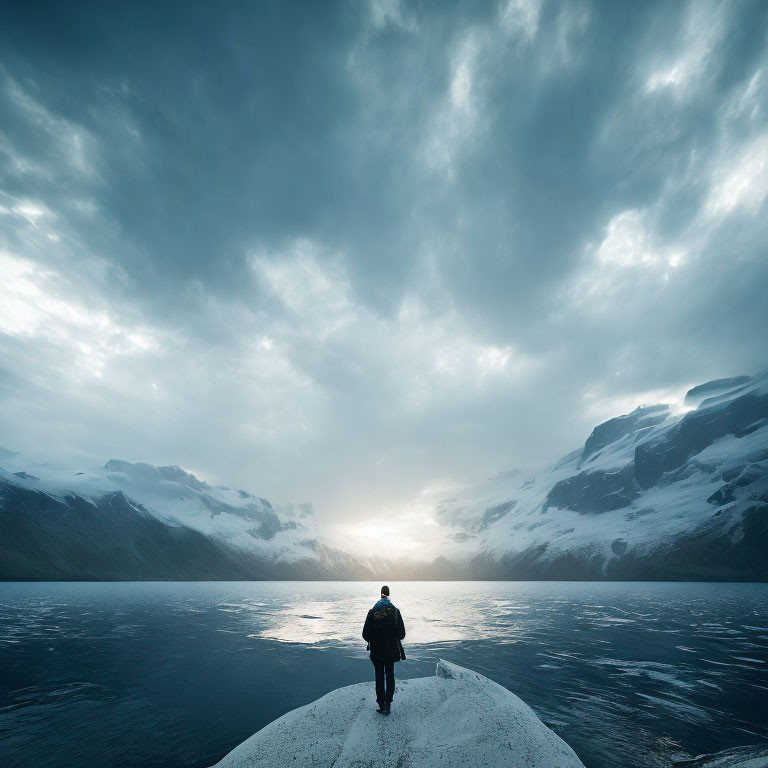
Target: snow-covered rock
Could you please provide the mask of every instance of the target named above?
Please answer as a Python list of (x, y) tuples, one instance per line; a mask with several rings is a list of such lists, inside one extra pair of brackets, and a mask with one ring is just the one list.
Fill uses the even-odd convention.
[(111, 459), (102, 466), (75, 471), (59, 469), (45, 465), (29, 465), (7, 452), (0, 474), (0, 579), (221, 579), (371, 578), (374, 565), (341, 551), (319, 538), (310, 505), (305, 504), (276, 511), (270, 502), (247, 491), (212, 486), (176, 465), (161, 466)]
[(294, 710), (266, 726), (236, 748), (217, 764), (217, 768), (304, 768), (393, 768), (464, 768), (468, 766), (490, 768), (583, 768), (583, 764), (567, 744), (543, 724), (524, 702), (505, 688), (475, 672), (441, 660), (434, 677), (398, 681), (390, 717), (376, 713), (372, 682), (340, 688), (305, 706)]
[(595, 427), (583, 446), (531, 478), (507, 472), (438, 504), (434, 517), (447, 528), (442, 557), (420, 575), (442, 578), (461, 576), (479, 578), (768, 579), (768, 370), (757, 375), (722, 379), (692, 388), (686, 402), (699, 404), (681, 413), (664, 405), (640, 407), (628, 415), (613, 418)]

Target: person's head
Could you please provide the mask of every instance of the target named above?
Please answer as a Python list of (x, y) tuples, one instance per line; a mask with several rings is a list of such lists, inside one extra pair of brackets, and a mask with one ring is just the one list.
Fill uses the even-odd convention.
[(390, 593), (390, 590), (388, 586), (385, 585), (381, 587), (381, 596), (384, 597), (389, 597)]

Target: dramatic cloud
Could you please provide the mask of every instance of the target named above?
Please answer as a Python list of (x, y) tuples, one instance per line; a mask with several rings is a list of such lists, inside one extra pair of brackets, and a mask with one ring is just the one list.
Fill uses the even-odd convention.
[(5, 14), (0, 41), (0, 445), (34, 459), (80, 466), (114, 457), (182, 465), (212, 481), (241, 486), (278, 501), (313, 501), (321, 519), (349, 545), (366, 546), (384, 526), (409, 555), (434, 551), (440, 538), (431, 507), (442, 494), (501, 471), (547, 463), (579, 445), (598, 421), (659, 398), (675, 401), (688, 386), (715, 377), (754, 372), (768, 365), (768, 73), (767, 8), (762, 2), (614, 3), (523, 0), (460, 4), (373, 0), (369, 3), (113, 5), (18, 5)]

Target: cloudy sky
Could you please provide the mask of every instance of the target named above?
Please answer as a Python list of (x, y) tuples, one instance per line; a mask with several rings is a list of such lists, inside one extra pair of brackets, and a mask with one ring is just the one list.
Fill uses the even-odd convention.
[(109, 458), (180, 464), (212, 482), (241, 486), (277, 501), (313, 501), (321, 519), (345, 525), (418, 515), (423, 500), (500, 471), (549, 463), (582, 443), (596, 423), (641, 404), (674, 399), (690, 385), (721, 376), (754, 372), (768, 365), (768, 5), (761, 0), (733, 2), (413, 2), (131, 3), (13, 3), (5, 9), (0, 34), (0, 445), (30, 458), (75, 467), (100, 464)]

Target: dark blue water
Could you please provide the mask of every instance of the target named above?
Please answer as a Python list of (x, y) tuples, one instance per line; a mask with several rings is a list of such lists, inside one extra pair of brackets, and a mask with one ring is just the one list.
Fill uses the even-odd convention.
[[(377, 597), (378, 584), (354, 583), (227, 583), (0, 584), (0, 764), (6, 768), (26, 766), (153, 766), (201, 768), (215, 763), (237, 744), (275, 718), (337, 687), (373, 679), (360, 634), (366, 610)], [(481, 672), (519, 695), (573, 748), (588, 768), (667, 766), (676, 758), (766, 741), (768, 737), (768, 585), (568, 583), (418, 583), (392, 584), (392, 597), (406, 619), (408, 660), (395, 668), (400, 677), (430, 676), (441, 657)]]

